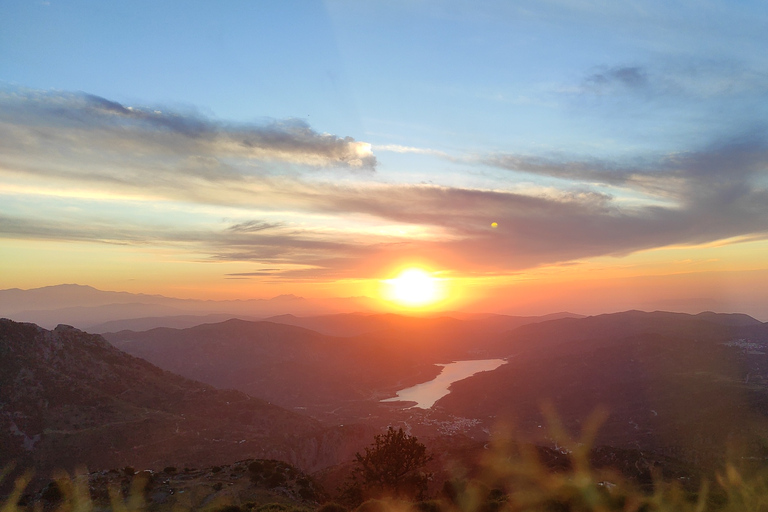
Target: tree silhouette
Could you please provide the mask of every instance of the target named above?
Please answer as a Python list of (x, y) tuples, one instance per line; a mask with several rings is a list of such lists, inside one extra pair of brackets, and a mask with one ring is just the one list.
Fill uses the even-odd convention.
[(385, 434), (376, 435), (373, 443), (370, 447), (366, 447), (364, 454), (356, 453), (355, 479), (362, 487), (361, 491), (365, 495), (377, 494), (382, 495), (391, 495), (397, 497), (408, 497), (420, 499), (426, 490), (429, 474), (424, 471), (425, 466), (433, 457), (427, 453), (426, 446), (418, 441), (416, 437), (411, 436), (405, 433), (401, 427), (397, 431), (390, 426)]

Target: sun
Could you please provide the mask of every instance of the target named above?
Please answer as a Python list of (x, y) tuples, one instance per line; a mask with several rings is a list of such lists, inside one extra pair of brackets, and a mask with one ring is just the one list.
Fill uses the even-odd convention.
[(409, 268), (402, 271), (394, 278), (383, 281), (388, 286), (385, 294), (388, 299), (406, 307), (420, 307), (427, 306), (441, 299), (441, 292), (439, 284), (439, 279), (434, 278), (427, 272), (421, 269), (415, 268)]

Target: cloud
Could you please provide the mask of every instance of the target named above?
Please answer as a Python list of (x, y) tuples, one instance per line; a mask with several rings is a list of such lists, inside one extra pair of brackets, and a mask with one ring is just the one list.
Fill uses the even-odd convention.
[[(563, 87), (562, 92), (573, 93), (580, 95), (614, 96), (630, 94), (647, 99), (672, 99), (676, 102), (686, 99), (698, 101), (705, 100), (723, 100), (740, 98), (749, 101), (762, 101), (762, 97), (768, 89), (768, 73), (761, 69), (735, 59), (698, 59), (668, 57), (664, 60), (642, 65), (631, 65), (597, 66), (585, 74), (578, 84)], [(705, 106), (697, 103), (696, 108), (700, 109)]]
[(584, 81), (584, 88), (593, 90), (595, 92), (600, 93), (617, 87), (621, 87), (631, 89), (641, 89), (645, 88), (649, 85), (647, 73), (642, 67), (636, 66), (628, 66), (626, 67), (616, 67), (605, 69), (599, 72), (589, 75)]
[[(62, 210), (0, 209), (0, 233), (3, 237), (172, 247), (216, 261), (254, 262), (271, 268), (226, 276), (230, 278), (315, 279), (374, 277), (397, 261), (429, 261), (436, 267), (474, 273), (507, 273), (544, 264), (559, 264), (593, 256), (618, 255), (676, 244), (698, 244), (741, 237), (760, 240), (768, 233), (768, 132), (759, 129), (691, 151), (618, 160), (507, 153), (463, 157), (463, 162), (562, 180), (558, 186), (524, 192), (512, 190), (373, 182), (360, 173), (345, 173), (354, 179), (338, 180), (333, 173), (311, 173), (312, 168), (371, 170), (376, 163), (369, 148), (348, 138), (319, 134), (300, 122), (276, 122), (261, 126), (229, 125), (194, 115), (135, 108), (94, 96), (23, 92), (0, 97), (0, 177), (7, 183), (22, 183), (29, 189), (88, 191), (107, 204), (129, 195), (143, 197), (135, 215), (114, 213), (108, 219), (85, 207), (76, 217)], [(183, 227), (144, 213), (154, 199), (179, 201), (198, 211), (213, 211), (204, 223), (186, 222)], [(624, 87), (641, 86), (637, 72), (615, 70), (603, 76)], [(249, 220), (226, 221), (218, 208), (238, 208)], [(422, 152), (419, 148), (387, 146), (383, 151)], [(630, 204), (620, 200), (628, 192), (641, 198)]]
[[(235, 273), (231, 273), (225, 274), (226, 276), (239, 277), (246, 277), (267, 276), (271, 276), (275, 273), (271, 271), (261, 271), (259, 272), (253, 272)], [(276, 268), (272, 270), (277, 270)]]
[(226, 231), (238, 233), (252, 233), (280, 227), (283, 225), (279, 223), (272, 223), (256, 220), (252, 220), (232, 225)]
[(391, 145), (378, 145), (374, 146), (375, 150), (383, 152), (391, 152), (405, 154), (418, 154), (431, 155), (446, 158), (451, 158), (448, 153), (438, 150), (433, 149), (389, 144)]
[(263, 192), (284, 208), (281, 199), (287, 199), (293, 208), (324, 219), (367, 218), (378, 224), (392, 223), (419, 227), (421, 235), (384, 235), (356, 230), (303, 228), (257, 219), (204, 230), (125, 226), (57, 220), (39, 221), (0, 218), (0, 228), (6, 236), (137, 244), (172, 244), (176, 247), (188, 247), (191, 253), (208, 255), (212, 261), (246, 261), (296, 266), (269, 277), (284, 279), (336, 279), (348, 277), (374, 277), (397, 261), (429, 261), (437, 267), (464, 272), (506, 272), (594, 256), (627, 254), (635, 251), (677, 244), (699, 244), (741, 236), (764, 237), (768, 232), (768, 195), (763, 184), (768, 161), (764, 147), (758, 143), (727, 144), (709, 151), (668, 157), (650, 171), (605, 163), (596, 170), (586, 162), (567, 162), (532, 165), (526, 169), (575, 179), (605, 177), (605, 182), (636, 186), (647, 174), (672, 172), (676, 177), (668, 182), (675, 186), (666, 192), (675, 200), (669, 206), (637, 205), (628, 209), (608, 194), (582, 189), (542, 195), (451, 187), (392, 184), (361, 184), (343, 186), (329, 182)]
[[(66, 164), (69, 158), (73, 164), (87, 152), (90, 162), (104, 168), (131, 152), (137, 164), (151, 164), (160, 159), (167, 166), (176, 158), (176, 169), (181, 172), (185, 167), (209, 168), (221, 165), (225, 171), (234, 168), (221, 163), (227, 160), (250, 166), (273, 162), (293, 164), (310, 167), (330, 167), (373, 171), (377, 164), (369, 144), (347, 137), (318, 133), (301, 119), (275, 120), (260, 125), (225, 123), (212, 120), (198, 114), (125, 106), (117, 102), (89, 94), (60, 93), (22, 90), (0, 91), (0, 122), (2, 129), (2, 148), (6, 162), (13, 162), (11, 156), (24, 157), (32, 166), (35, 162), (30, 155), (39, 154), (40, 159), (56, 156)], [(222, 179), (224, 174), (202, 174), (210, 179)], [(63, 171), (63, 165), (56, 170)]]

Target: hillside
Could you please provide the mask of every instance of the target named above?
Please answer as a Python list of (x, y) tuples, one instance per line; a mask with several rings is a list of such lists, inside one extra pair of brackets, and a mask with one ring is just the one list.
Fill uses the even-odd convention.
[(413, 338), (406, 337), (384, 340), (376, 336), (362, 336), (350, 338), (327, 336), (304, 328), (270, 322), (251, 322), (233, 319), (225, 322), (201, 325), (186, 329), (159, 328), (137, 333), (129, 331), (105, 334), (106, 338), (117, 347), (173, 372), (220, 387), (234, 388), (283, 406), (300, 410), (322, 417), (327, 412), (359, 402), (374, 402), (391, 395), (399, 388), (430, 379), (440, 371), (433, 363), (449, 357), (437, 350), (428, 358), (425, 347), (417, 347)]
[(100, 336), (88, 334), (67, 326), (59, 326), (51, 331), (36, 326), (3, 319), (0, 323), (0, 444), (3, 448), (0, 466), (15, 459), (21, 467), (33, 467), (39, 472), (85, 464), (92, 469), (104, 469), (129, 465), (139, 468), (155, 468), (173, 465), (196, 467), (225, 463), (248, 457), (285, 460), (306, 470), (315, 470), (348, 459), (371, 434), (351, 428), (326, 429), (312, 419), (286, 410), (238, 391), (217, 389), (170, 373), (113, 347)]
[(688, 315), (658, 312), (650, 313), (632, 311), (575, 320), (566, 319), (525, 326), (511, 332), (502, 343), (508, 349), (509, 363), (501, 367), (453, 384), (450, 394), (439, 401), (436, 407), (446, 413), (483, 419), (489, 426), (502, 420), (513, 423), (521, 434), (535, 436), (544, 422), (540, 408), (548, 401), (573, 431), (598, 407), (603, 407), (611, 414), (601, 430), (600, 442), (614, 446), (647, 450), (683, 457), (690, 461), (711, 462), (732, 450), (740, 456), (768, 457), (761, 440), (768, 431), (768, 325), (741, 315)]

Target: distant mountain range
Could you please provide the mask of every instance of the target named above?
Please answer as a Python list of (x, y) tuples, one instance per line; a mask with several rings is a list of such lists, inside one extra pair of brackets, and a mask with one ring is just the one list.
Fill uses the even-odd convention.
[(71, 469), (82, 464), (92, 469), (118, 468), (128, 465), (140, 468), (161, 468), (168, 465), (197, 467), (232, 462), (248, 457), (285, 460), (307, 470), (314, 470), (348, 460), (371, 438), (370, 430), (352, 427), (328, 429), (311, 419), (234, 390), (221, 390), (175, 375), (117, 349), (101, 338), (64, 325), (50, 331), (31, 324), (2, 319), (0, 328), (0, 468), (14, 459), (20, 468), (32, 467), (40, 474), (55, 468)]
[[(128, 328), (149, 328), (159, 326), (190, 326), (204, 323), (210, 315), (216, 315), (217, 320), (235, 317), (260, 318), (289, 313), (300, 315), (315, 315), (354, 311), (369, 311), (374, 309), (371, 300), (365, 297), (337, 298), (318, 300), (308, 299), (291, 295), (283, 295), (269, 299), (215, 301), (171, 298), (162, 296), (97, 290), (93, 287), (73, 284), (64, 284), (27, 290), (15, 289), (0, 290), (0, 316), (37, 324), (50, 329), (62, 323), (92, 332), (103, 332)], [(112, 321), (134, 320), (131, 325), (100, 325)], [(159, 320), (163, 317), (176, 317), (169, 321)], [(194, 317), (203, 317), (199, 322)]]

